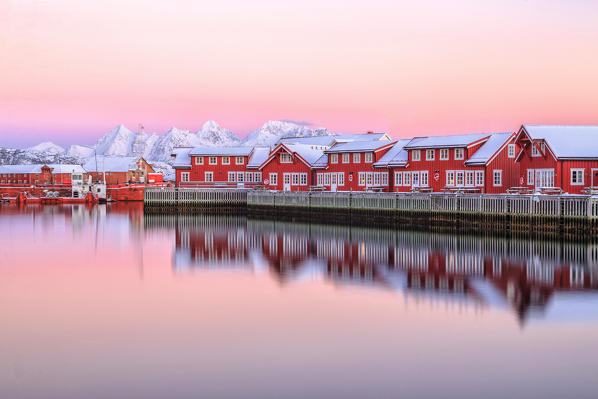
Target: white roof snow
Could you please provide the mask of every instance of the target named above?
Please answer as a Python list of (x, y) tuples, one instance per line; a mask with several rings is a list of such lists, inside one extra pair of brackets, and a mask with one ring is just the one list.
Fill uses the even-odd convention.
[(33, 164), (31, 165), (0, 165), (0, 174), (21, 174), (38, 173), (42, 173), (41, 168), (46, 165), (51, 168), (53, 174), (62, 173), (85, 173), (85, 171), (81, 165), (69, 164)]
[(305, 137), (289, 137), (281, 138), (278, 143), (285, 143), (304, 144), (324, 146), (331, 146), (336, 143), (341, 143), (355, 141), (370, 141), (391, 140), (386, 133), (365, 133), (363, 134), (350, 134), (328, 135)]
[(269, 156), (270, 152), (270, 147), (264, 146), (257, 146), (254, 147), (250, 157), (247, 164), (247, 168), (257, 168), (265, 161), (266, 161)]
[(529, 133), (530, 137), (535, 140), (540, 139), (544, 139), (557, 158), (570, 158), (574, 159), (587, 158), (595, 159), (598, 158), (598, 126), (577, 126), (571, 125), (567, 126), (551, 125), (524, 125), (525, 130)]
[(374, 151), (382, 147), (387, 146), (393, 143), (392, 141), (352, 141), (348, 142), (337, 143), (329, 149), (324, 152), (328, 153), (356, 152), (370, 151)]
[(102, 156), (98, 155), (97, 157), (93, 156), (87, 159), (84, 164), (83, 167), (87, 172), (126, 172), (137, 169), (136, 164), (139, 158), (134, 156)]
[(305, 144), (321, 146), (330, 146), (335, 143), (334, 136), (326, 135), (321, 136), (301, 137), (285, 137), (280, 139), (277, 143), (294, 144)]
[(192, 148), (188, 147), (181, 147), (179, 148), (175, 148), (172, 150), (172, 154), (174, 157), (173, 168), (177, 169), (178, 168), (191, 168), (191, 159), (189, 154)]
[(360, 141), (373, 141), (386, 140), (390, 140), (389, 136), (385, 133), (366, 133), (362, 134), (344, 134), (333, 136), (336, 142)]
[(450, 147), (465, 147), (470, 144), (488, 137), (492, 134), (490, 133), (478, 133), (474, 134), (449, 135), (441, 136), (433, 136), (422, 138), (416, 142), (410, 144), (404, 147), (407, 149), (434, 148), (441, 147), (445, 148)]
[(403, 166), (407, 163), (408, 159), (408, 152), (403, 148), (408, 144), (418, 139), (402, 139), (397, 141), (395, 145), (387, 152), (376, 162), (372, 165), (375, 167), (398, 166)]
[(210, 146), (205, 146), (201, 147), (195, 147), (190, 151), (189, 155), (194, 156), (248, 156), (252, 150), (252, 147), (248, 146), (224, 146), (220, 147)]
[(295, 153), (305, 160), (309, 165), (314, 165), (317, 160), (323, 155), (323, 150), (319, 149), (313, 148), (314, 146), (302, 144), (285, 144), (285, 147), (289, 149), (291, 152)]
[(495, 153), (502, 147), (512, 134), (513, 133), (496, 133), (491, 135), (487, 141), (465, 162), (466, 165), (470, 165), (475, 164), (479, 165), (482, 164), (486, 164)]
[(327, 154), (323, 154), (314, 164), (313, 166), (319, 168), (325, 168), (328, 164), (328, 156)]

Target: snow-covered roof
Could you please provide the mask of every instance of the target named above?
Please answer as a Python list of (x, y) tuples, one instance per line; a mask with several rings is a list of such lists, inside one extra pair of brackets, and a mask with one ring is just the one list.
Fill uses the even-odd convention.
[(363, 134), (349, 134), (327, 135), (304, 137), (284, 137), (279, 140), (278, 143), (285, 143), (304, 144), (324, 146), (331, 146), (336, 143), (342, 143), (354, 141), (370, 141), (391, 140), (386, 133), (365, 133)]
[(321, 135), (323, 136), (300, 137), (284, 137), (279, 140), (278, 143), (293, 144), (291, 143), (298, 144), (304, 144), (322, 146), (331, 146), (335, 141), (335, 136), (327, 135)]
[(137, 169), (136, 164), (139, 158), (135, 156), (102, 156), (98, 155), (97, 157), (93, 156), (87, 159), (82, 167), (88, 172), (127, 172), (131, 170)]
[(253, 148), (249, 146), (204, 146), (202, 147), (194, 147), (189, 153), (189, 155), (194, 156), (248, 156)]
[(403, 148), (408, 144), (417, 139), (409, 140), (411, 139), (400, 139), (402, 140), (397, 140), (396, 144), (388, 151), (376, 162), (372, 165), (375, 167), (398, 166), (404, 166), (408, 161), (408, 152)]
[(46, 165), (53, 170), (51, 172), (55, 174), (60, 173), (85, 173), (85, 171), (81, 165), (71, 164), (32, 164), (30, 165), (0, 165), (0, 174), (17, 174), (42, 173), (41, 168)]
[(504, 145), (507, 140), (511, 137), (512, 133), (493, 133), (488, 139), (465, 163), (467, 165), (479, 165), (486, 164), (495, 153)]
[(314, 148), (314, 146), (302, 144), (285, 144), (285, 147), (289, 149), (291, 152), (295, 153), (305, 160), (309, 165), (314, 165), (317, 160), (323, 155), (323, 150)]
[(179, 148), (174, 148), (172, 151), (172, 156), (174, 156), (173, 168), (177, 169), (178, 168), (191, 168), (191, 159), (189, 154), (192, 148), (188, 147), (181, 147)]
[(257, 168), (269, 157), (270, 151), (270, 147), (264, 146), (258, 146), (254, 147), (247, 164), (247, 168)]
[(598, 158), (598, 126), (579, 126), (571, 125), (567, 126), (551, 125), (524, 125), (524, 127), (532, 139), (536, 140), (541, 139), (545, 140), (548, 145), (557, 158), (569, 158), (573, 159), (586, 158), (590, 158), (594, 159)]
[(328, 153), (358, 152), (370, 151), (374, 151), (380, 148), (391, 145), (395, 141), (354, 141), (344, 142), (338, 143), (333, 146), (324, 152)]
[(326, 154), (324, 154), (312, 165), (316, 168), (325, 168), (328, 164), (328, 155)]
[(371, 141), (386, 140), (390, 140), (389, 136), (385, 133), (365, 133), (363, 134), (345, 134), (337, 135), (333, 136), (336, 142), (360, 141)]
[(408, 149), (434, 148), (441, 147), (445, 148), (450, 147), (465, 147), (470, 144), (489, 137), (492, 133), (477, 133), (475, 134), (447, 135), (443, 136), (433, 136), (422, 138), (416, 142), (411, 143), (404, 148)]

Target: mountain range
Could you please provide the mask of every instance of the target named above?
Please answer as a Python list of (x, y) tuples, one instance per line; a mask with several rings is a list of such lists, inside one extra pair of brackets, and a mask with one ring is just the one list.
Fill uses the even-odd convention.
[(172, 178), (173, 174), (171, 153), (174, 147), (218, 146), (241, 145), (249, 146), (262, 145), (272, 145), (284, 137), (307, 137), (334, 134), (325, 128), (313, 128), (288, 121), (268, 121), (261, 127), (250, 132), (245, 138), (241, 139), (233, 132), (220, 126), (214, 121), (206, 121), (196, 133), (172, 127), (162, 134), (146, 133), (142, 128), (135, 133), (122, 124), (100, 137), (95, 145), (87, 146), (74, 144), (64, 148), (49, 141), (24, 149), (6, 148), (0, 147), (0, 164), (68, 163), (83, 164), (87, 158), (96, 155), (128, 156), (140, 154), (157, 169), (165, 174), (165, 178)]

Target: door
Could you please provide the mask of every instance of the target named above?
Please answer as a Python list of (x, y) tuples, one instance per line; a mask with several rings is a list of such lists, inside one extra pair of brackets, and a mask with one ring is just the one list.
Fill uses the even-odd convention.
[(419, 172), (413, 172), (412, 177), (412, 187), (418, 187), (419, 185)]
[(286, 191), (290, 191), (291, 189), (291, 176), (289, 173), (285, 173), (283, 176), (283, 190)]
[(591, 171), (591, 186), (593, 187), (597, 187), (598, 185), (598, 169), (592, 168)]
[(336, 173), (332, 173), (331, 176), (331, 190), (332, 192), (336, 192), (337, 190), (337, 175)]

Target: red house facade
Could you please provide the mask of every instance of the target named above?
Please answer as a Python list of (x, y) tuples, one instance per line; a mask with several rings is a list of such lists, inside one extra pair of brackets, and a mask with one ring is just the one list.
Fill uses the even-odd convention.
[(285, 191), (307, 191), (314, 185), (315, 179), (315, 166), (317, 161), (321, 158), (326, 147), (306, 144), (280, 143), (271, 152), (268, 157), (259, 168), (262, 173), (264, 185), (267, 189)]
[(39, 164), (35, 165), (0, 165), (0, 184), (7, 185), (52, 185), (61, 184), (70, 185), (72, 182), (72, 174), (84, 175), (85, 171), (81, 165), (53, 164), (44, 165)]
[(598, 126), (562, 126), (540, 125), (521, 125), (515, 140), (519, 151), (516, 160), (520, 170), (520, 185), (536, 191), (541, 191), (554, 188), (567, 193), (574, 194), (587, 193), (590, 188), (598, 186), (598, 132)]

